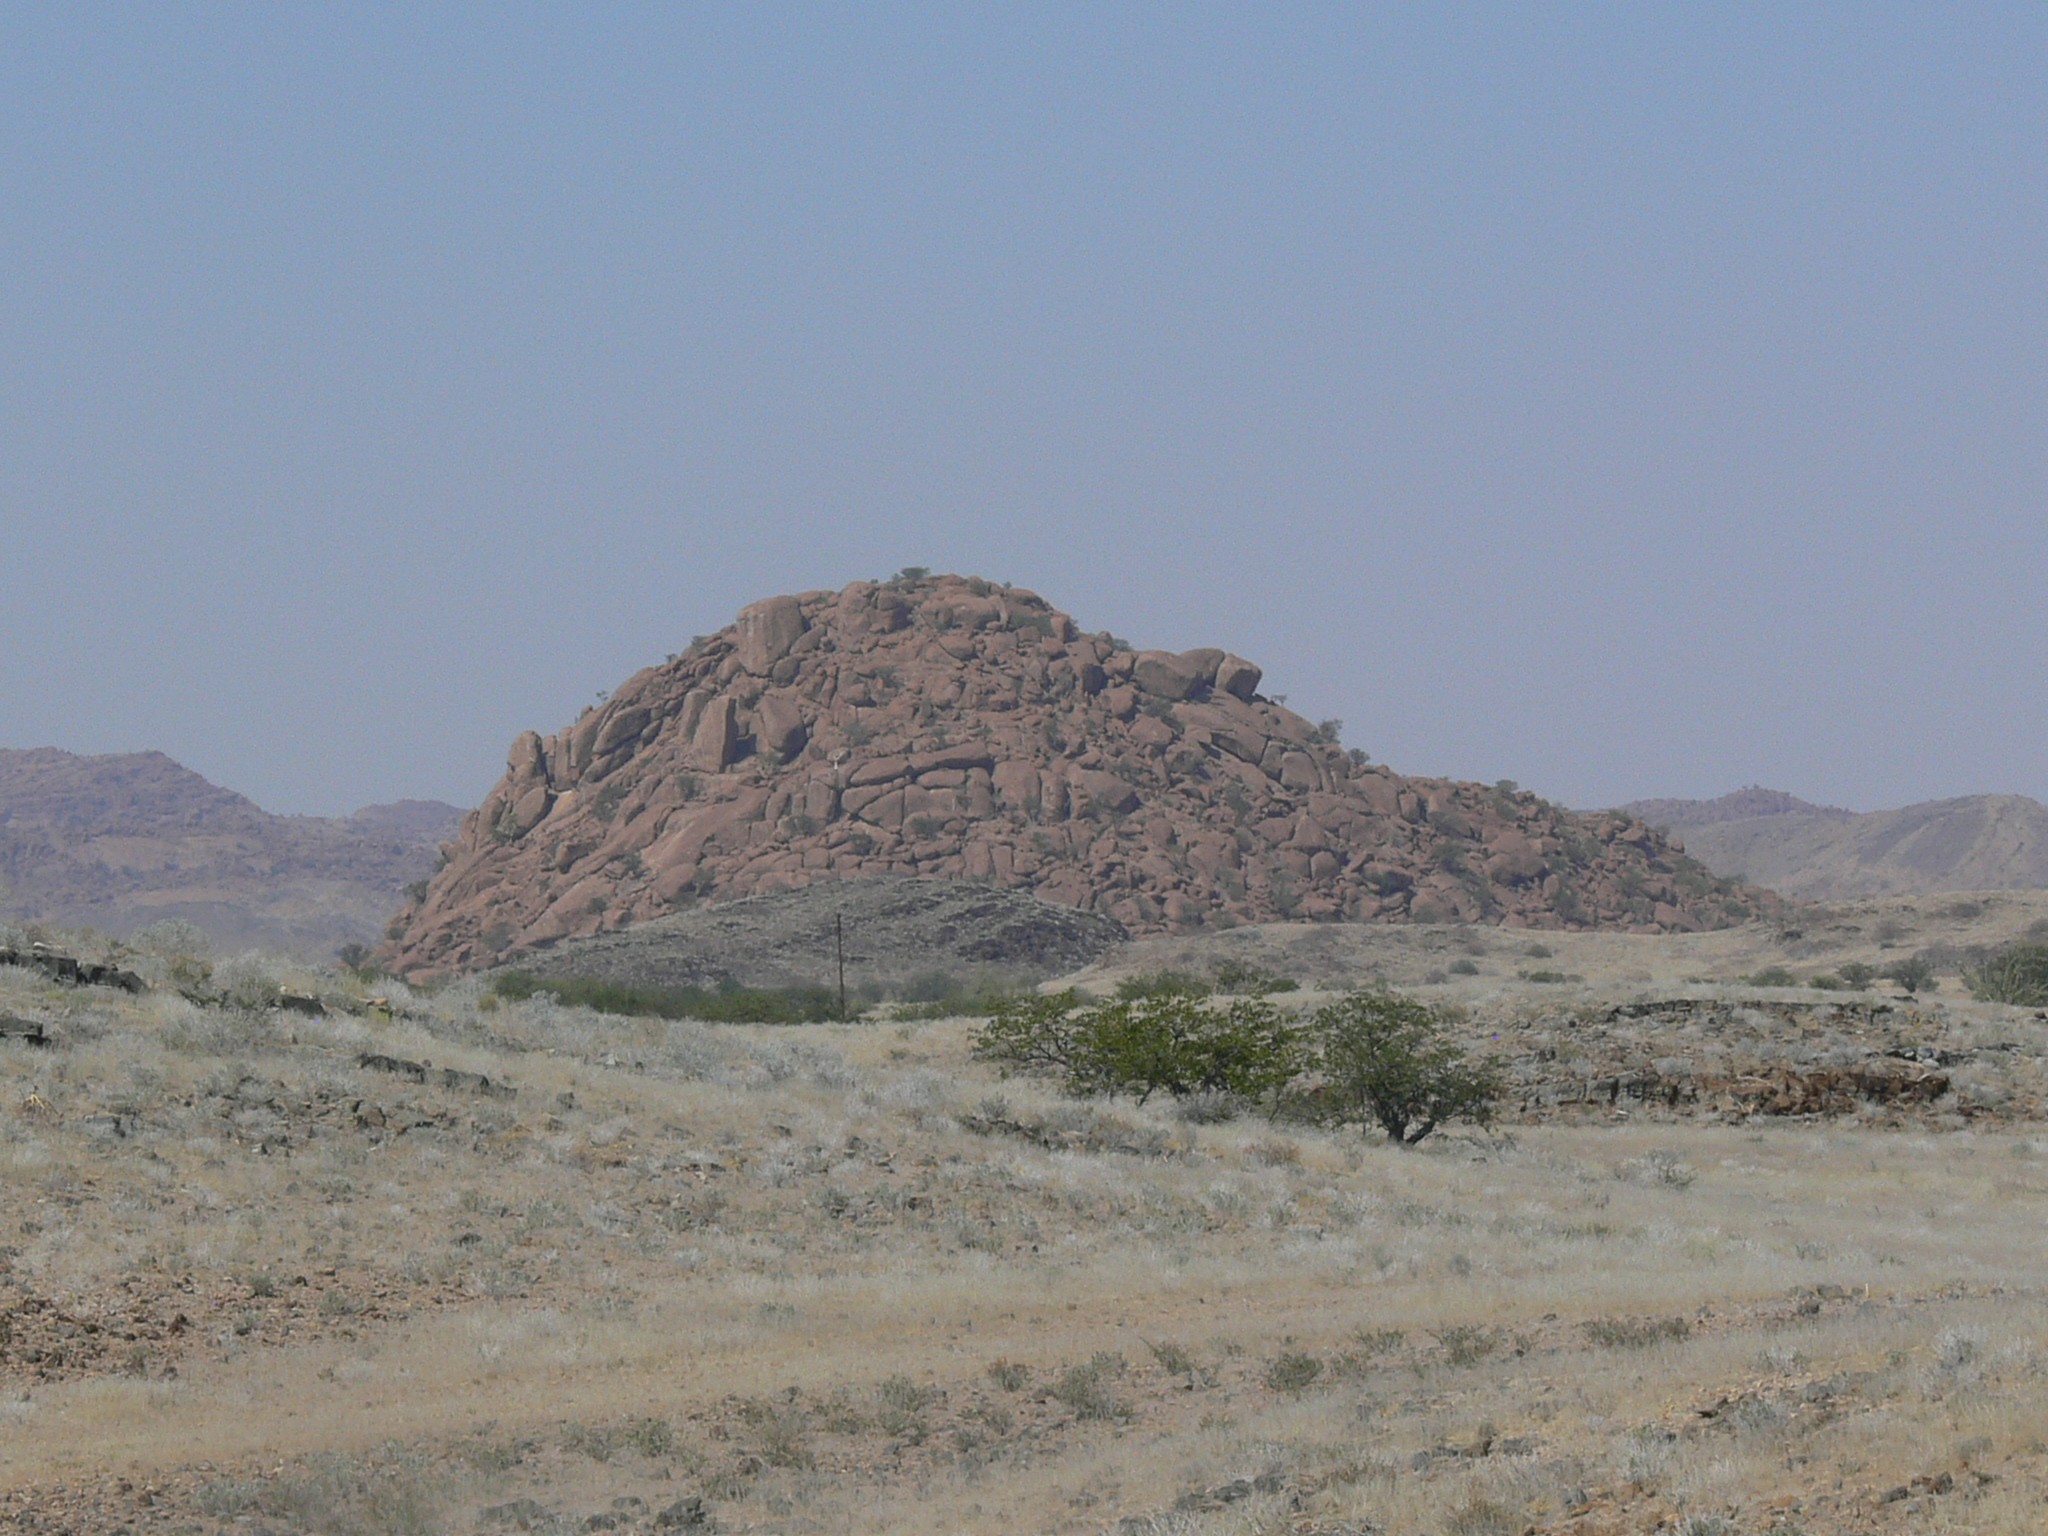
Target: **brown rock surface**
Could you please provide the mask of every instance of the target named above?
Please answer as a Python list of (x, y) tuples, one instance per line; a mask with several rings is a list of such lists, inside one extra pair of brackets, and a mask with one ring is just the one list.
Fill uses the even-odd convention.
[(1136, 934), (1286, 918), (1322, 921), (1466, 920), (1535, 928), (1698, 929), (1741, 920), (1754, 893), (1714, 877), (1631, 816), (1577, 814), (1505, 787), (1402, 777), (1347, 751), (1257, 691), (1259, 668), (1216, 649), (1130, 652), (1105, 634), (1085, 634), (1031, 591), (941, 575), (776, 598), (748, 606), (735, 625), (625, 682), (608, 702), (547, 739), (523, 735), (510, 751), (507, 776), (465, 820), (445, 866), (390, 927), (389, 959), (409, 974), (489, 965), (565, 937), (626, 928), (706, 898), (731, 899), (828, 878), (883, 874), (971, 876), (1107, 915)]

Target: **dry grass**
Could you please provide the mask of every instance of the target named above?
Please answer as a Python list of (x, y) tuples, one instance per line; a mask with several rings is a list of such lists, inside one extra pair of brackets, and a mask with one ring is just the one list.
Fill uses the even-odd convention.
[[(1076, 1104), (972, 1061), (969, 1023), (763, 1029), (623, 1021), (539, 1002), (489, 1008), (473, 986), (401, 1001), (398, 1024), (203, 1011), (174, 998), (65, 993), (0, 970), (0, 1008), (49, 1017), (64, 1046), (0, 1052), (0, 1200), (0, 1524), (91, 1532), (170, 1521), (209, 1533), (252, 1521), (333, 1533), (511, 1528), (483, 1510), (521, 1504), (528, 1525), (652, 1530), (661, 1511), (694, 1496), (726, 1527), (795, 1531), (1386, 1531), (1917, 1531), (2039, 1532), (2048, 1405), (2048, 1149), (2035, 1125), (1942, 1132), (1803, 1123), (1526, 1125), (1499, 1137), (1444, 1137), (1416, 1151), (1254, 1119), (1191, 1124), (1163, 1105)], [(365, 1049), (484, 1073), (519, 1089), (509, 1102), (407, 1081), (356, 1064)]]

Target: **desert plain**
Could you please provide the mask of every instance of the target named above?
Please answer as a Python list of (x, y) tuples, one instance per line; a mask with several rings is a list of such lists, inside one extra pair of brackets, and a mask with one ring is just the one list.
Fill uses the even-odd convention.
[[(0, 1045), (0, 1525), (30, 1533), (307, 1533), (591, 1531), (1386, 1533), (1390, 1536), (2041, 1531), (2048, 1508), (2048, 1139), (2041, 1118), (2048, 1019), (1961, 993), (1815, 990), (1810, 977), (1899, 948), (1962, 949), (2041, 930), (2048, 893), (1874, 899), (1705, 935), (1538, 934), (1447, 926), (1270, 925), (1135, 944), (1068, 980), (1104, 991), (1122, 975), (1244, 958), (1301, 982), (1289, 1005), (1379, 979), (1453, 1006), (1470, 1047), (1506, 1057), (1516, 1088), (1492, 1126), (1453, 1125), (1414, 1148), (1206, 1104), (1077, 1098), (974, 1057), (972, 1017), (764, 1027), (634, 1018), (497, 995), (477, 976), (426, 991), (247, 956), (215, 967), (230, 1001), (64, 987), (27, 968), (0, 968), (0, 1013), (46, 1022), (50, 1043)], [(1786, 1099), (1784, 1084), (1854, 1073), (1887, 1062), (1892, 1088)], [(236, 989), (320, 996), (318, 1013), (235, 1004)]]

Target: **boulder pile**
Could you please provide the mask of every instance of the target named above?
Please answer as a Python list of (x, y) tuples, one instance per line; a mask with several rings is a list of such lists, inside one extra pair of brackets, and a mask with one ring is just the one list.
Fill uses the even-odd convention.
[(1535, 928), (1615, 926), (1645, 931), (1691, 930), (1742, 921), (1755, 894), (1710, 874), (1641, 821), (1620, 813), (1578, 815), (1511, 787), (1400, 777), (1260, 692), (1261, 669), (1223, 650), (1148, 651), (1079, 627), (1032, 592), (972, 578), (912, 576), (758, 601), (731, 626), (625, 681), (607, 701), (550, 737), (529, 731), (513, 742), (504, 778), (463, 822), (441, 868), (389, 927), (386, 957), (406, 974), (436, 973), (496, 963), (567, 937), (624, 928), (690, 905), (851, 876), (895, 873), (983, 880), (1112, 917), (1136, 934), (1254, 921), (1476, 921)]

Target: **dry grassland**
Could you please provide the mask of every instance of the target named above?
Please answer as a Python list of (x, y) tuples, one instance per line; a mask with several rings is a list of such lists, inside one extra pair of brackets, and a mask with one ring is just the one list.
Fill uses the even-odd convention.
[[(0, 1010), (50, 1019), (60, 1045), (0, 1050), (0, 1528), (47, 1532), (918, 1531), (1540, 1533), (1978, 1532), (2038, 1536), (2048, 1519), (2048, 1135), (2026, 1118), (1884, 1128), (1824, 1121), (1603, 1118), (1440, 1136), (1414, 1151), (1253, 1118), (1190, 1124), (1166, 1104), (1076, 1103), (972, 1061), (969, 1022), (754, 1029), (622, 1020), (538, 1001), (492, 1007), (472, 983), (400, 1002), (398, 1023), (202, 1009), (174, 996), (59, 991), (27, 973), (0, 969)], [(479, 1073), (518, 1090), (508, 1099), (361, 1065), (365, 1052)], [(1967, 1021), (2042, 1050), (2040, 1025), (1979, 1010)]]

